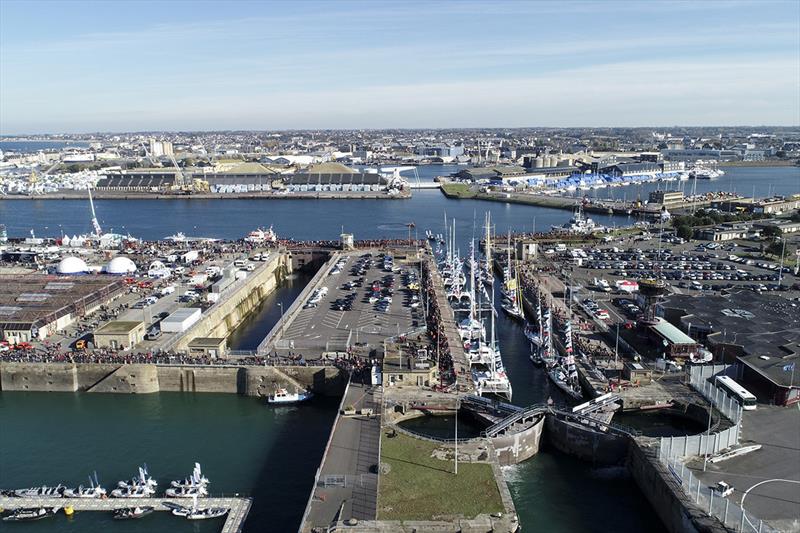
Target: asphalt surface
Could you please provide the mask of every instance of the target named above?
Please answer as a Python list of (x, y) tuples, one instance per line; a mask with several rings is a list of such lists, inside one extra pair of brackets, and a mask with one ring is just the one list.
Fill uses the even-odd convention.
[[(701, 459), (692, 463), (693, 473), (709, 486), (715, 485), (718, 481), (725, 481), (734, 487), (734, 492), (729, 498), (739, 505), (745, 492), (758, 483), (769, 480), (791, 480), (800, 482), (800, 408), (796, 405), (789, 407), (761, 405), (754, 411), (745, 411), (742, 424), (741, 445), (761, 444), (761, 449), (739, 457), (735, 457), (718, 463), (708, 463), (704, 473)], [(781, 531), (800, 531), (800, 484), (781, 481), (769, 481), (752, 489), (746, 497), (744, 507), (748, 511)]]
[[(311, 504), (306, 520), (301, 528), (304, 532), (312, 527), (328, 527), (335, 519), (344, 520), (351, 518), (359, 520), (375, 520), (377, 516), (377, 499), (378, 481), (377, 466), (379, 462), (380, 416), (344, 416), (340, 414), (337, 419), (328, 448), (322, 462), (318, 484), (313, 489)], [(351, 383), (342, 405), (358, 409), (371, 408), (376, 415), (380, 413), (380, 392), (369, 386)]]
[[(329, 291), (314, 308), (302, 308), (283, 328), (280, 340), (290, 342), (294, 352), (301, 354), (307, 359), (319, 358), (324, 351), (344, 351), (348, 345), (364, 344), (374, 347), (381, 346), (385, 338), (404, 333), (424, 324), (421, 313), (415, 324), (414, 313), (408, 302), (406, 286), (402, 272), (394, 272), (394, 293), (391, 303), (386, 311), (378, 310), (375, 304), (367, 301), (373, 280), (383, 281), (390, 273), (384, 270), (376, 255), (373, 259), (371, 265), (363, 276), (351, 274), (351, 268), (358, 259), (358, 255), (348, 255), (341, 271), (337, 274), (328, 274), (322, 279), (318, 288), (326, 287)], [(355, 293), (351, 310), (332, 309), (334, 301)], [(364, 277), (363, 286), (344, 290), (343, 284)], [(403, 271), (411, 267), (403, 266)]]

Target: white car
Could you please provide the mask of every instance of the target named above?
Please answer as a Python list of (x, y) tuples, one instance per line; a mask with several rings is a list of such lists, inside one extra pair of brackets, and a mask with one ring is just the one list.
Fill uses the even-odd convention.
[(715, 492), (721, 497), (726, 497), (734, 492), (734, 487), (730, 485), (724, 481), (720, 481), (712, 487)]

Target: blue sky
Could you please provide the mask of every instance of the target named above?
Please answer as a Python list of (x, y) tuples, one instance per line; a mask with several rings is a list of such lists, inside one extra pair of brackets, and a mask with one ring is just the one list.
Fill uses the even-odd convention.
[(316, 128), (739, 125), (800, 125), (800, 4), (797, 0), (752, 2), (717, 0), (702, 2), (645, 1), (522, 1), (286, 2), (96, 1), (92, 2), (0, 0), (0, 134), (105, 131)]

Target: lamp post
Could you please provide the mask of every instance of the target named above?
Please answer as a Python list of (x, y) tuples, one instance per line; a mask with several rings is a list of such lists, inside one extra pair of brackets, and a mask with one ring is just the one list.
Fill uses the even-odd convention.
[(283, 327), (284, 321), (284, 311), (283, 302), (278, 302), (278, 306), (279, 306), (281, 312), (279, 330), (279, 338), (282, 334)]

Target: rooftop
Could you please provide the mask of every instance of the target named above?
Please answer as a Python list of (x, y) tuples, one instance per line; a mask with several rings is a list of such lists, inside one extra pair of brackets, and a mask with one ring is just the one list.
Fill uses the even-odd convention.
[(127, 334), (136, 329), (143, 326), (142, 321), (110, 321), (99, 328), (93, 333), (96, 335), (100, 335), (104, 334), (108, 335)]
[(81, 314), (87, 309), (103, 303), (125, 288), (121, 278), (103, 275), (55, 276), (34, 274), (29, 276), (16, 276), (6, 275), (0, 276), (0, 329), (6, 328), (13, 323), (31, 326), (42, 326), (70, 313)]
[(740, 359), (780, 383), (789, 384), (790, 374), (782, 371), (782, 367), (790, 362), (800, 360), (800, 306), (780, 296), (769, 294), (760, 294), (749, 291), (738, 291), (722, 296), (707, 295), (700, 298), (687, 295), (673, 295), (663, 304), (664, 308), (676, 310), (683, 315), (679, 320), (688, 327), (708, 330), (708, 344), (727, 344), (740, 346), (745, 354)]
[(658, 318), (659, 322), (651, 327), (654, 331), (673, 345), (682, 344), (697, 344), (695, 340), (675, 326), (662, 318)]

